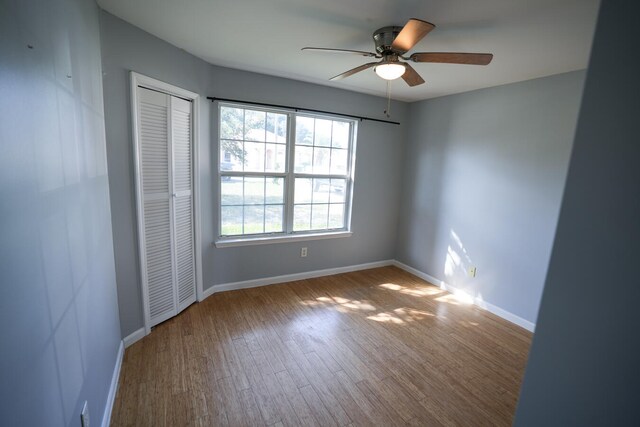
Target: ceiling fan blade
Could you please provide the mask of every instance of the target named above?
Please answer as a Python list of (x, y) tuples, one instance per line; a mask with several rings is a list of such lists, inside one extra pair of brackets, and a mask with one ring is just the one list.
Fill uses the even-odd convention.
[(362, 65), (330, 78), (330, 80), (340, 80), (367, 69), (375, 66), (380, 63), (378, 62), (372, 62)]
[(405, 69), (406, 67), (405, 73), (401, 76), (404, 81), (411, 87), (419, 85), (425, 83), (424, 79), (417, 73), (413, 67), (406, 63), (404, 63)]
[(435, 25), (428, 22), (413, 18), (407, 22), (407, 23), (394, 40), (391, 46), (394, 50), (404, 53), (408, 51), (432, 30), (435, 28)]
[(354, 54), (367, 57), (374, 57), (378, 56), (375, 53), (363, 51), (344, 49), (323, 48), (313, 47), (305, 47), (300, 50), (307, 51), (314, 51), (330, 53), (339, 53)]
[(414, 62), (444, 63), (476, 65), (487, 65), (493, 60), (493, 54), (485, 53), (459, 53), (437, 52), (419, 52), (411, 55), (409, 59)]

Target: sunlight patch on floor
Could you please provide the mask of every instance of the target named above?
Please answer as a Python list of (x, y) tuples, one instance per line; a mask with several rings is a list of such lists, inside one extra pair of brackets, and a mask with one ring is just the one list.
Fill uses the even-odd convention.
[[(332, 307), (336, 311), (342, 313), (348, 313), (361, 312), (365, 313), (379, 311), (370, 301), (351, 300), (347, 298), (336, 296), (324, 296), (315, 298), (315, 300), (304, 300), (299, 303), (311, 307)], [(381, 311), (377, 313), (368, 315), (367, 319), (385, 323), (402, 324), (409, 322), (419, 321), (428, 317), (443, 317), (433, 313), (409, 307), (402, 307), (387, 311)], [(408, 290), (408, 288), (393, 284), (385, 284), (379, 286), (389, 286), (398, 291)], [(429, 288), (425, 288), (430, 292), (434, 289)], [(438, 290), (439, 293), (443, 292)]]
[(434, 286), (421, 286), (407, 287), (399, 285), (392, 283), (385, 283), (377, 286), (381, 288), (389, 290), (397, 291), (404, 294), (421, 297), (426, 296), (439, 295), (445, 292), (444, 291)]
[(390, 313), (386, 312), (382, 312), (375, 315), (369, 316), (366, 318), (372, 320), (379, 322), (390, 323), (399, 324), (403, 324), (404, 322), (403, 320), (397, 317)]
[(341, 308), (345, 309), (361, 311), (375, 311), (376, 309), (372, 304), (367, 301), (351, 300), (346, 298), (338, 297), (318, 297), (314, 300), (305, 300), (301, 302), (303, 305), (310, 306), (325, 306), (327, 305), (336, 306), (337, 309)]
[(366, 317), (368, 319), (380, 322), (400, 324), (421, 320), (430, 317), (435, 317), (435, 314), (424, 311), (411, 308), (404, 307), (395, 309), (392, 311), (382, 312)]
[(472, 305), (474, 302), (474, 298), (470, 295), (466, 293), (462, 292), (453, 293), (441, 296), (435, 299), (437, 301), (446, 303), (454, 305)]

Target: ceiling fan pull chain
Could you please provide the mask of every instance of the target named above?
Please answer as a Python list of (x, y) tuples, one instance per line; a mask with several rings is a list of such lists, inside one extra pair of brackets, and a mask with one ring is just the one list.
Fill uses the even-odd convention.
[(383, 112), (385, 113), (387, 118), (390, 118), (390, 100), (391, 102), (390, 95), (390, 85), (391, 81), (389, 80), (387, 80), (387, 103), (387, 107), (385, 111)]

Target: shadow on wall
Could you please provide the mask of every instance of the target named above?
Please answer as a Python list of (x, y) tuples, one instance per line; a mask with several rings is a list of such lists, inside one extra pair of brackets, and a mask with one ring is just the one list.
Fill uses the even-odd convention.
[[(444, 184), (444, 179), (447, 169), (448, 142), (451, 138), (453, 111), (449, 102), (440, 102), (437, 109), (429, 108), (425, 102), (412, 104), (410, 112), (410, 122), (416, 124), (410, 127), (407, 140), (408, 144), (404, 160), (405, 170), (409, 171), (404, 178), (404, 190), (403, 210), (411, 213), (399, 227), (399, 246), (405, 253), (401, 255), (412, 265), (426, 270), (428, 266), (441, 265), (443, 260), (439, 258), (437, 251), (439, 237), (437, 231), (442, 228), (442, 211)], [(428, 130), (433, 137), (427, 141), (424, 137)], [(416, 259), (414, 254), (424, 254), (425, 259)]]
[[(93, 300), (110, 290), (112, 249), (104, 139), (100, 115), (93, 106), (98, 100), (85, 100), (87, 93), (80, 89), (78, 81), (92, 84), (90, 88), (97, 94), (101, 84), (99, 79), (91, 81), (74, 67), (74, 85), (70, 86), (70, 78), (47, 82), (53, 89), (37, 93), (38, 100), (29, 104), (28, 111), (17, 111), (41, 125), (33, 128), (31, 138), (14, 137), (23, 153), (35, 153), (34, 157), (5, 168), (14, 181), (28, 182), (30, 192), (5, 194), (4, 200), (11, 209), (6, 211), (3, 220), (6, 229), (1, 233), (6, 242), (16, 242), (10, 253), (3, 253), (1, 269), (4, 281), (14, 284), (3, 292), (3, 299), (13, 302), (2, 307), (4, 317), (11, 320), (11, 349), (6, 349), (3, 359), (12, 369), (4, 379), (20, 402), (13, 402), (16, 408), (39, 408), (37, 417), (30, 419), (35, 424), (63, 425), (77, 414), (84, 396), (92, 391), (87, 383), (93, 380), (91, 369), (105, 369), (92, 367), (96, 350), (92, 334), (97, 322), (104, 322), (111, 314), (92, 312)], [(97, 420), (101, 415), (100, 401), (90, 401)], [(75, 48), (67, 46), (73, 58), (76, 54)], [(29, 93), (28, 89), (19, 87), (21, 93)]]
[(2, 239), (0, 250), (0, 336), (2, 340), (0, 359), (0, 425), (69, 425), (76, 421), (84, 400), (88, 400), (93, 420), (101, 420), (119, 341), (104, 130), (98, 9), (94, 2), (75, 0), (63, 2), (1, 2), (0, 25), (4, 38), (0, 47), (2, 60), (0, 109), (2, 113), (2, 153), (0, 157), (0, 235)]

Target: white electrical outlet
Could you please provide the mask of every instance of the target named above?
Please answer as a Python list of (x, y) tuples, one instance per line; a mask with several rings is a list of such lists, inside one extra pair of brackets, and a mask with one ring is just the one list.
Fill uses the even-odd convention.
[(89, 402), (85, 401), (81, 412), (81, 426), (84, 427), (89, 427), (90, 420), (88, 403)]
[(307, 247), (302, 247), (301, 249), (300, 256), (303, 257), (307, 257)]
[(468, 268), (468, 273), (469, 277), (476, 277), (477, 272), (477, 268), (474, 266), (472, 266)]

